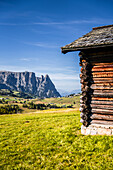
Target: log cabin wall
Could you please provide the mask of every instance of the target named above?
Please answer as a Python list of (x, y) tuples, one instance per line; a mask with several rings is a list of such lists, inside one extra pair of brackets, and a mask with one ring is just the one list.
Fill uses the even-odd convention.
[(65, 53), (76, 51), (81, 51), (79, 55), (80, 55), (80, 60), (81, 72), (80, 77), (82, 94), (80, 102), (81, 122), (83, 124), (81, 127), (81, 133), (87, 135), (89, 134), (94, 135), (98, 134), (102, 135), (106, 134), (109, 135), (113, 135), (113, 25), (108, 25), (104, 26), (98, 27), (93, 28), (90, 32), (77, 39), (71, 43), (66, 45), (63, 47), (61, 47), (62, 53), (67, 54)]
[(81, 86), (82, 94), (80, 102), (81, 119), (81, 123), (85, 126), (97, 124), (98, 125), (113, 125), (113, 48), (106, 48), (102, 49), (94, 50), (80, 52), (79, 57), (80, 55), (80, 66), (82, 66), (81, 71), (80, 77), (81, 79)]

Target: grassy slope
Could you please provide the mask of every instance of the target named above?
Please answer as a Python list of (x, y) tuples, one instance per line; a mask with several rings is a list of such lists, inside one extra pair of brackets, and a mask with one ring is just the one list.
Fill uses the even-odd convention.
[[(60, 104), (63, 105), (61, 104), (71, 105), (71, 104), (75, 106), (75, 107), (79, 107), (80, 101), (80, 96), (74, 96), (76, 97), (69, 98), (69, 97), (55, 98), (48, 98), (41, 100), (43, 102), (48, 104), (49, 103), (59, 104), (60, 106)], [(75, 101), (75, 105), (74, 103)]]
[(4, 115), (0, 116), (0, 126), (1, 130), (0, 143), (0, 169), (6, 170), (19, 169), (26, 169), (26, 170), (30, 169), (34, 170), (35, 169), (51, 169), (55, 170), (56, 169), (63, 170), (69, 169), (67, 170), (76, 169), (94, 169), (96, 170), (113, 169), (113, 158), (112, 160), (113, 152), (113, 136), (84, 136), (80, 134), (80, 115), (79, 111), (69, 111), (65, 110), (61, 112), (47, 113), (43, 111), (39, 113), (35, 114), (26, 114), (8, 115)]
[[(42, 103), (46, 104), (51, 103), (58, 105), (56, 106), (68, 105), (66, 106), (73, 105), (73, 107), (78, 108), (79, 108), (80, 102), (80, 96), (76, 96), (71, 98), (67, 97), (57, 98), (47, 98), (42, 100), (40, 99), (25, 99), (16, 97), (6, 96), (2, 96), (0, 97), (5, 99), (6, 102), (7, 100), (9, 105), (10, 104), (14, 104), (19, 106), (23, 111), (23, 113), (30, 112), (35, 112), (36, 110), (24, 108), (22, 107), (25, 100), (27, 104), (30, 102), (34, 102), (35, 104)], [(1, 104), (0, 102), (0, 107), (6, 105), (8, 105), (6, 104)]]

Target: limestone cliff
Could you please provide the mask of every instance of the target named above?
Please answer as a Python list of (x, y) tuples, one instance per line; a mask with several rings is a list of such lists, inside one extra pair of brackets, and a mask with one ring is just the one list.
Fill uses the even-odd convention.
[(48, 75), (47, 74), (44, 78), (43, 74), (41, 77), (36, 77), (35, 73), (31, 72), (26, 72), (28, 71), (22, 72), (14, 72), (4, 71), (0, 71), (0, 89), (7, 89), (19, 91), (26, 92), (34, 95), (40, 97), (59, 97), (60, 95), (57, 91), (54, 85), (50, 79)]

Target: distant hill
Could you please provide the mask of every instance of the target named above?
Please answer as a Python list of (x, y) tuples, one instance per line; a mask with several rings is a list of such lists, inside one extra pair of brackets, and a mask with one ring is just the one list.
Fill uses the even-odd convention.
[(67, 96), (71, 94), (77, 94), (81, 92), (81, 90), (80, 89), (69, 91), (65, 91), (61, 89), (58, 89), (59, 93), (60, 91), (61, 96)]
[(54, 85), (48, 75), (47, 74), (44, 78), (43, 74), (41, 77), (36, 77), (35, 73), (31, 72), (26, 72), (28, 71), (22, 72), (16, 72), (4, 71), (0, 71), (0, 89), (5, 89), (19, 91), (26, 93), (32, 94), (41, 98), (48, 97), (60, 97), (60, 95), (58, 91), (56, 89)]

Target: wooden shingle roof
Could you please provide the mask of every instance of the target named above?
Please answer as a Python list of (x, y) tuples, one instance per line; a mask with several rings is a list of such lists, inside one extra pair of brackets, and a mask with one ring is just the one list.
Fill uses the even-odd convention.
[(106, 26), (96, 27), (92, 29), (93, 30), (82, 37), (67, 45), (63, 47), (61, 47), (62, 53), (65, 53), (73, 51), (78, 51), (88, 49), (95, 48), (104, 47), (113, 46), (113, 25), (108, 25)]

